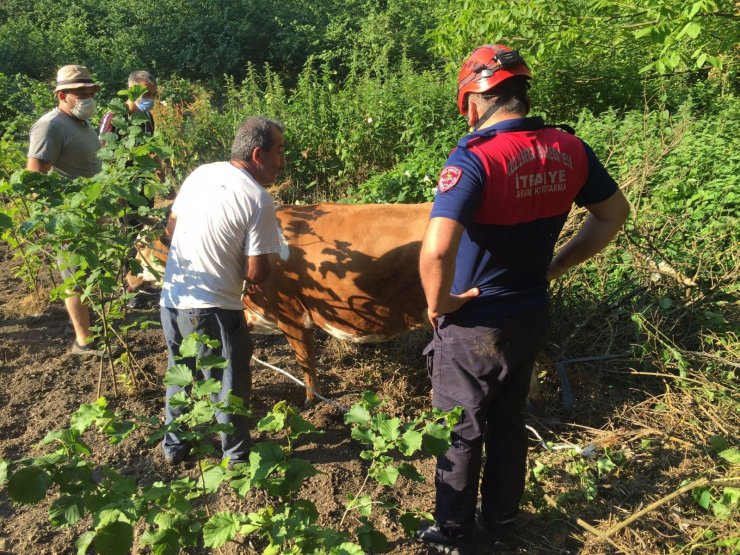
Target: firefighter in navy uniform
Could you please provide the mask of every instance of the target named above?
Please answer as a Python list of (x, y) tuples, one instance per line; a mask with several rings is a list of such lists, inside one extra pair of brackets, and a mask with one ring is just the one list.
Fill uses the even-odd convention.
[[(420, 272), (435, 336), (426, 351), (433, 361), (433, 405), (445, 411), (461, 405), (465, 412), (453, 432), (451, 449), (437, 460), (435, 521), (423, 524), (417, 539), (451, 553), (472, 553), (479, 485), (481, 502), (478, 520), (495, 551), (504, 551), (512, 548), (512, 530), (525, 483), (527, 440), (523, 413), (536, 354), (545, 341), (548, 325), (548, 282), (602, 250), (614, 238), (628, 216), (629, 204), (588, 145), (575, 135), (544, 124), (540, 117), (528, 117), (530, 71), (518, 52), (502, 45), (485, 45), (476, 49), (462, 65), (458, 81), (458, 108), (475, 130), (460, 140), (441, 172), (437, 193), (421, 249)], [(553, 256), (556, 241), (574, 202), (590, 212), (580, 231)], [(480, 480), (484, 444), (487, 459)]]

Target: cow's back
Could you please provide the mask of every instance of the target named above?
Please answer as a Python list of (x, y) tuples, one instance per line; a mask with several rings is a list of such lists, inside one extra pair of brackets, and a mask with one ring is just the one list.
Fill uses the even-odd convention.
[(316, 325), (337, 337), (359, 341), (375, 341), (384, 340), (425, 323), (425, 302), (418, 271), (418, 259), (421, 242), (432, 204), (410, 205), (365, 205), (319, 204), (306, 206), (281, 206), (277, 213), (285, 245), (268, 281), (252, 288), (244, 302), (249, 312), (256, 312), (272, 322), (287, 318), (300, 322), (305, 326)]

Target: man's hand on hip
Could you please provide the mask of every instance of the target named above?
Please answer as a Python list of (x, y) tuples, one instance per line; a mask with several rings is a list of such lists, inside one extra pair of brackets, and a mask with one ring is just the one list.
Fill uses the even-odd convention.
[(469, 301), (480, 294), (480, 291), (476, 286), (463, 293), (458, 295), (452, 294), (439, 306), (434, 308), (428, 308), (428, 318), (433, 328), (437, 328), (438, 318), (443, 315), (454, 312), (460, 308)]

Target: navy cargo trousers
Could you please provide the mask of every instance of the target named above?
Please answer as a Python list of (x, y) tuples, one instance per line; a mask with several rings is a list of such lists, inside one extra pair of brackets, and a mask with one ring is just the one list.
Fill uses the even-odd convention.
[[(544, 343), (549, 326), (549, 308), (543, 307), (509, 316), (478, 318), (474, 321), (465, 321), (454, 314), (446, 315), (434, 331), (434, 338), (426, 351), (432, 367), (433, 406), (447, 411), (459, 405), (465, 408), (462, 417), (453, 430), (451, 447), (446, 454), (438, 458), (435, 477), (436, 493), (435, 520), (449, 533), (466, 533), (474, 526), (479, 481), (484, 522), (488, 526), (493, 526), (516, 515), (525, 484), (527, 447), (527, 437), (523, 412), (529, 390), (530, 378), (536, 355)], [(486, 460), (481, 483), (482, 450), (485, 443)]]

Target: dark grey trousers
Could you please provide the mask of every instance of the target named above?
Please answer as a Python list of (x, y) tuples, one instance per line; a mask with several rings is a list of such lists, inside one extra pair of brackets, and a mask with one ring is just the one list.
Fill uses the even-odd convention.
[[(221, 391), (211, 396), (212, 402), (220, 402), (226, 400), (229, 391), (241, 397), (248, 406), (251, 389), (251, 373), (249, 364), (253, 350), (253, 346), (246, 324), (243, 311), (213, 308), (197, 309), (177, 309), (161, 307), (161, 320), (168, 349), (169, 366), (179, 363), (185, 364), (195, 373), (195, 359), (176, 360), (183, 338), (194, 332), (207, 335), (212, 339), (217, 339), (222, 343), (218, 349), (201, 348), (200, 357), (211, 354), (225, 358), (229, 363), (225, 368), (197, 371), (196, 378), (203, 381), (212, 378), (221, 381)], [(248, 419), (245, 417), (218, 412), (215, 417), (219, 423), (231, 423), (236, 430), (230, 434), (220, 433), (223, 455), (229, 457), (232, 462), (247, 462), (251, 444)], [(166, 455), (174, 457), (184, 449), (189, 449), (190, 445), (179, 440), (175, 434), (169, 433), (164, 437), (162, 446)], [(165, 423), (169, 423), (180, 413), (171, 406), (169, 401), (170, 397), (183, 389), (177, 386), (168, 386), (166, 392), (166, 404)]]

